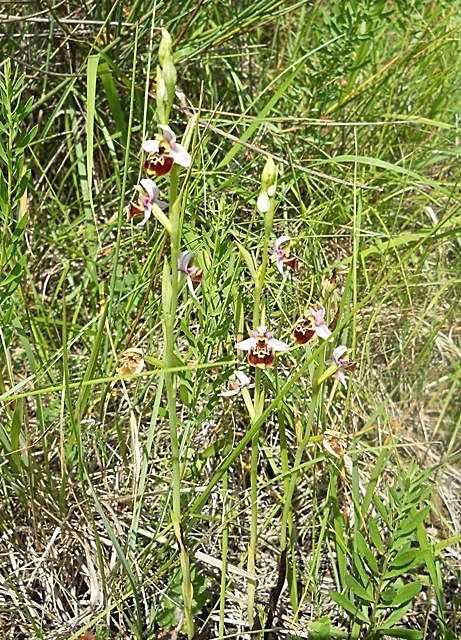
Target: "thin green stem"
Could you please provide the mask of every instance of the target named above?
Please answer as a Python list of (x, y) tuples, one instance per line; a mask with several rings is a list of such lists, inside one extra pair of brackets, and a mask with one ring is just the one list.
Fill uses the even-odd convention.
[[(258, 492), (259, 431), (253, 435), (251, 447), (250, 480), (251, 517), (250, 534), (247, 567), (249, 573), (254, 575), (256, 570), (256, 551), (258, 535), (258, 508), (257, 504)], [(271, 197), (270, 207), (265, 216), (264, 235), (261, 264), (257, 274), (254, 293), (253, 324), (255, 328), (265, 319), (265, 302), (262, 296), (268, 261), (268, 251), (274, 216), (274, 202)], [(256, 369), (255, 376), (254, 409), (253, 424), (263, 414), (265, 391), (262, 382), (261, 369)], [(254, 615), (254, 606), (256, 587), (256, 579), (249, 579), (248, 590), (247, 612), (249, 624), (253, 625)]]
[[(258, 473), (259, 451), (259, 429), (252, 438), (251, 447), (250, 478), (251, 484), (250, 489), (251, 511), (250, 537), (248, 553), (247, 568), (249, 574), (255, 575), (256, 569), (256, 550), (258, 534), (258, 507), (257, 503), (258, 493)], [(260, 416), (263, 410), (264, 402), (264, 391), (261, 385), (261, 369), (255, 369), (254, 416), (254, 420)], [(247, 608), (249, 624), (252, 625), (254, 620), (254, 606), (256, 587), (256, 578), (250, 578), (248, 585), (248, 597)]]
[(219, 638), (224, 637), (224, 623), (226, 599), (227, 581), (227, 558), (229, 537), (228, 520), (228, 515), (226, 511), (227, 506), (228, 474), (225, 473), (222, 480), (223, 499), (222, 516), (223, 520), (222, 541), (222, 566), (221, 573), (220, 596), (219, 621), (219, 627), (218, 634)]
[[(280, 546), (282, 551), (286, 548), (288, 536), (290, 529), (290, 521), (292, 509), (292, 501), (298, 476), (298, 472), (307, 446), (311, 441), (311, 435), (314, 425), (316, 410), (320, 409), (321, 390), (321, 386), (318, 381), (323, 372), (324, 366), (324, 358), (325, 342), (322, 343), (318, 351), (318, 364), (314, 373), (312, 383), (312, 395), (303, 438), (298, 447), (296, 453), (293, 468), (293, 472), (288, 482), (284, 484), (284, 502), (281, 525), (280, 538)], [(296, 591), (292, 592), (290, 587), (290, 594), (293, 600), (297, 599)], [(296, 610), (297, 602), (291, 602)]]
[(180, 559), (182, 574), (182, 588), (185, 624), (188, 636), (191, 640), (195, 633), (192, 609), (192, 588), (188, 553), (182, 538), (181, 517), (181, 498), (180, 494), (181, 484), (180, 449), (178, 433), (177, 397), (176, 373), (173, 369), (175, 364), (175, 324), (178, 295), (178, 258), (180, 250), (181, 232), (181, 198), (178, 194), (178, 184), (177, 169), (174, 165), (170, 174), (170, 192), (169, 196), (171, 229), (170, 238), (170, 248), (169, 283), (164, 283), (164, 287), (168, 290), (168, 295), (164, 297), (165, 307), (163, 311), (164, 319), (165, 355), (164, 359), (165, 367), (165, 385), (167, 397), (172, 465), (172, 518), (180, 550)]
[(253, 314), (253, 325), (255, 329), (264, 317), (265, 303), (262, 294), (265, 281), (265, 275), (267, 270), (268, 260), (268, 252), (273, 223), (274, 213), (274, 201), (271, 199), (269, 211), (265, 214), (264, 240), (261, 261), (261, 265), (258, 271), (256, 285), (255, 283)]

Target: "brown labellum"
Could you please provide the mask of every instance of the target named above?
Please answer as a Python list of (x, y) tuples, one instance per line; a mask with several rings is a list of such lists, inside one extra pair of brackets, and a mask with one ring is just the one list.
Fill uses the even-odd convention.
[(128, 218), (129, 221), (133, 218), (140, 215), (143, 215), (145, 210), (142, 206), (137, 203), (133, 201), (131, 201), (126, 208), (126, 211)]
[(149, 154), (149, 155), (143, 165), (143, 168), (148, 175), (152, 175), (161, 176), (167, 174), (171, 169), (174, 161), (171, 156), (160, 153), (156, 153), (154, 154)]
[(248, 354), (248, 359), (249, 363), (256, 367), (264, 368), (273, 366), (274, 360), (274, 352), (273, 348), (269, 345), (266, 338), (261, 337), (257, 339), (257, 344), (251, 348)]
[(310, 320), (302, 320), (296, 324), (292, 332), (294, 338), (297, 344), (305, 344), (315, 335), (315, 331)]
[(287, 256), (283, 258), (283, 265), (292, 270), (295, 274), (299, 273), (299, 262), (297, 257), (295, 256)]
[[(197, 269), (190, 273), (189, 274), (190, 279), (194, 282), (202, 282), (203, 278), (203, 272), (201, 269)], [(194, 269), (194, 267), (191, 268)]]
[(342, 367), (344, 370), (352, 373), (353, 372), (356, 370), (357, 364), (355, 361), (343, 361), (342, 363)]

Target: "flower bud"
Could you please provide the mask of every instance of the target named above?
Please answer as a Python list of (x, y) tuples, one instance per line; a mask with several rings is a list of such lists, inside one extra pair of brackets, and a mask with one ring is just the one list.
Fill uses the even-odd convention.
[(157, 82), (157, 119), (160, 124), (167, 124), (171, 107), (174, 99), (176, 82), (177, 77), (172, 54), (172, 40), (170, 35), (166, 29), (162, 29), (162, 36), (158, 51)]
[(270, 207), (270, 200), (268, 195), (266, 191), (261, 191), (258, 197), (257, 202), (257, 207), (260, 213), (265, 213), (269, 211)]
[(161, 71), (162, 77), (166, 90), (168, 98), (169, 104), (170, 106), (173, 102), (175, 94), (175, 90), (177, 75), (175, 67), (172, 60), (168, 60), (163, 66)]
[(271, 197), (275, 196), (275, 189), (277, 177), (277, 168), (272, 158), (270, 155), (267, 159), (261, 175), (261, 189), (266, 192)]
[(172, 40), (170, 35), (168, 31), (164, 28), (162, 28), (162, 36), (158, 52), (159, 63), (161, 67), (164, 67), (167, 62), (172, 60)]
[(156, 99), (157, 103), (157, 119), (158, 123), (162, 124), (166, 124), (168, 121), (169, 107), (169, 103), (168, 94), (165, 82), (160, 67), (157, 67)]

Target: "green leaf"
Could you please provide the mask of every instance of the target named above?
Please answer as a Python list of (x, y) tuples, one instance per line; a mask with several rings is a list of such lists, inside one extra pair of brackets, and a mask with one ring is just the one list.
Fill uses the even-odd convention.
[(374, 575), (377, 576), (379, 573), (379, 568), (373, 553), (363, 535), (360, 531), (357, 531), (356, 536), (357, 548), (362, 558), (366, 563)]
[(397, 590), (391, 602), (390, 601), (390, 606), (397, 606), (409, 601), (413, 599), (420, 592), (422, 587), (422, 583), (418, 581), (414, 581), (409, 583)]
[(376, 522), (375, 518), (371, 517), (367, 521), (369, 534), (372, 541), (377, 550), (381, 553), (384, 553), (385, 548)]
[[(375, 168), (384, 169), (386, 172), (399, 174), (411, 178), (418, 183), (425, 179), (422, 176), (422, 175), (412, 170), (396, 164), (377, 158), (364, 156), (346, 155), (338, 155), (331, 158), (330, 162), (335, 163), (356, 163)], [(437, 186), (437, 182), (430, 180), (428, 182), (433, 186)]]
[(358, 607), (358, 606), (343, 595), (337, 592), (331, 592), (330, 595), (331, 599), (342, 607), (346, 611), (359, 620), (366, 623), (369, 623), (369, 619)]
[(419, 640), (423, 638), (423, 632), (418, 630), (403, 628), (380, 628), (378, 633), (382, 636), (388, 636), (397, 638), (401, 638), (407, 640)]
[(91, 190), (93, 173), (93, 155), (94, 133), (94, 121), (96, 108), (95, 103), (97, 72), (99, 61), (99, 55), (89, 55), (87, 62), (87, 103), (86, 124), (87, 146), (87, 173), (88, 187), (91, 194)]
[(102, 62), (99, 66), (98, 74), (101, 79), (111, 111), (112, 115), (117, 127), (121, 134), (124, 141), (126, 140), (127, 134), (127, 128), (125, 114), (122, 107), (119, 96), (112, 74), (112, 72), (107, 62)]
[(257, 277), (256, 267), (253, 256), (249, 252), (244, 246), (237, 242), (236, 243), (238, 248), (247, 266), (254, 281), (256, 281)]
[(394, 558), (389, 564), (389, 571), (387, 577), (392, 570), (397, 568), (401, 573), (408, 570), (423, 560), (422, 554), (419, 549), (411, 549), (406, 546), (398, 552)]
[(328, 640), (337, 638), (342, 639), (348, 638), (348, 634), (331, 626), (331, 622), (329, 618), (324, 617), (310, 624), (308, 630), (309, 634), (309, 638), (313, 640)]
[(159, 221), (169, 234), (173, 233), (172, 232), (172, 228), (171, 223), (168, 217), (162, 210), (159, 206), (153, 203), (151, 207), (151, 211), (154, 216)]
[(362, 558), (360, 550), (358, 553), (354, 553), (352, 561), (354, 566), (355, 571), (353, 573), (362, 584), (368, 584), (370, 581), (370, 577), (368, 569), (366, 568)]
[(371, 590), (367, 590), (364, 586), (359, 583), (355, 577), (349, 574), (345, 574), (345, 582), (346, 584), (356, 596), (367, 602), (374, 602), (374, 594)]
[(392, 627), (403, 618), (404, 615), (410, 610), (412, 606), (412, 601), (405, 603), (398, 608), (393, 611), (383, 622), (388, 629)]
[(431, 507), (427, 506), (426, 507), (410, 515), (399, 525), (395, 535), (396, 540), (402, 537), (406, 537), (407, 536), (414, 531), (415, 531), (419, 524), (424, 521), (429, 512), (430, 508)]
[(461, 541), (461, 533), (456, 535), (452, 536), (434, 544), (433, 548), (434, 554), (444, 550), (449, 547), (458, 545)]
[(376, 508), (387, 527), (390, 528), (391, 525), (390, 520), (390, 516), (384, 504), (378, 496), (376, 493), (373, 498), (373, 502)]

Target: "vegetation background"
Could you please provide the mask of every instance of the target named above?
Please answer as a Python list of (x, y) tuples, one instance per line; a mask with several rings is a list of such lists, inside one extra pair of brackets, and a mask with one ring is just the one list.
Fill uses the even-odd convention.
[[(142, 229), (127, 221), (124, 210), (141, 175), (141, 141), (156, 134), (155, 73), (161, 25), (167, 27), (173, 39), (179, 87), (170, 125), (181, 136), (193, 112), (199, 115), (192, 141), (193, 167), (185, 179), (187, 192), (182, 242), (205, 272), (196, 303), (183, 285), (176, 322), (184, 539), (191, 562), (196, 638), (381, 638), (457, 638), (461, 632), (460, 497), (459, 195), (460, 3), (443, 0), (249, 1), (185, 0), (181, 2), (38, 1), (1, 3), (0, 156), (1, 255), (0, 504), (0, 627), (2, 639), (177, 638), (181, 633), (181, 574), (170, 517), (171, 460), (162, 365), (161, 267), (167, 246), (165, 231), (153, 218)], [(337, 297), (335, 343), (347, 345), (357, 366), (346, 392), (334, 376), (323, 383), (320, 397), (311, 393), (316, 364), (331, 356), (319, 343), (293, 349), (263, 374), (267, 386), (266, 411), (259, 432), (256, 619), (264, 631), (248, 624), (246, 559), (251, 521), (250, 423), (241, 397), (219, 397), (236, 366), (235, 340), (250, 329), (254, 287), (248, 265), (261, 260), (264, 221), (255, 206), (266, 155), (272, 153), (279, 168), (273, 236), (289, 235), (301, 270), (282, 279), (271, 261), (265, 282), (267, 323), (279, 338), (291, 342), (291, 328), (309, 305), (325, 296), (325, 283), (334, 277)], [(146, 370), (126, 381), (117, 373), (118, 359), (127, 347), (140, 347), (146, 355)], [(287, 484), (298, 471), (296, 490), (288, 505), (288, 545), (285, 558), (280, 539)], [(302, 445), (309, 414), (314, 426)]]

